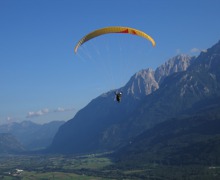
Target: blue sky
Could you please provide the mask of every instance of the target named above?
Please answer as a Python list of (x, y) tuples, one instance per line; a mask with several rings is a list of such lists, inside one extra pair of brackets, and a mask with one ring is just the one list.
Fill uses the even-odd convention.
[[(70, 120), (76, 112), (86, 105), (97, 96), (109, 90), (123, 86), (135, 72), (147, 68), (154, 69), (170, 58), (180, 53), (185, 53), (191, 55), (198, 55), (200, 51), (210, 47), (220, 40), (220, 25), (219, 21), (220, 13), (220, 0), (194, 0), (190, 1), (182, 0), (110, 0), (14, 0), (0, 0), (0, 120), (0, 124), (16, 121), (31, 120), (38, 123), (43, 123), (55, 120)], [(80, 47), (77, 56), (73, 50), (75, 45), (84, 35), (96, 29), (115, 25), (134, 27), (143, 31), (152, 36), (156, 42), (156, 47), (152, 47), (151, 43), (141, 38), (130, 35), (105, 35), (92, 40)]]

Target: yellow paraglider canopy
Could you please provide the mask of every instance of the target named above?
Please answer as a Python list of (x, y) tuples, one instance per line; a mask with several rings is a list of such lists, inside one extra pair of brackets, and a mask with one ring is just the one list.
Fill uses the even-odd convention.
[(154, 47), (156, 44), (153, 38), (147, 34), (142, 31), (132, 28), (128, 27), (116, 26), (110, 26), (112, 27), (107, 27), (99, 29), (96, 30), (90, 33), (85, 36), (79, 41), (75, 47), (74, 52), (76, 53), (79, 47), (80, 46), (87, 41), (89, 41), (91, 39), (104, 34), (113, 33), (124, 33), (131, 34), (135, 35), (140, 36), (147, 39), (151, 42)]

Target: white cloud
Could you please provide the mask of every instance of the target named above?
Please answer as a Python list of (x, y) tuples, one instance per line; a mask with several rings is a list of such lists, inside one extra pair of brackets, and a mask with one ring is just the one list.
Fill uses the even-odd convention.
[(61, 112), (74, 111), (76, 109), (72, 108), (67, 108), (59, 107), (52, 112)]
[(10, 121), (14, 118), (10, 117), (6, 117), (7, 122), (8, 121)]
[(66, 110), (64, 108), (58, 107), (58, 108), (53, 111), (55, 112), (64, 112)]
[(193, 48), (189, 51), (192, 53), (196, 53), (200, 52), (200, 49), (196, 48)]
[(32, 118), (41, 116), (51, 113), (65, 112), (70, 111), (75, 111), (75, 108), (68, 108), (58, 107), (58, 108), (54, 110), (50, 110), (47, 108), (37, 111), (32, 111), (28, 112), (26, 118)]
[(5, 119), (7, 123), (16, 122), (21, 120), (21, 118), (19, 117), (7, 116)]
[(207, 50), (205, 49), (201, 50), (203, 49), (195, 48), (193, 48), (189, 51), (192, 53), (198, 53), (203, 52), (207, 52)]
[(45, 109), (40, 110), (36, 112), (30, 111), (32, 112), (28, 112), (27, 116), (25, 117), (30, 118), (41, 116), (49, 113), (50, 112), (49, 109), (45, 108)]
[(16, 118), (9, 116), (7, 118), (6, 116), (6, 121), (9, 123), (15, 121)]

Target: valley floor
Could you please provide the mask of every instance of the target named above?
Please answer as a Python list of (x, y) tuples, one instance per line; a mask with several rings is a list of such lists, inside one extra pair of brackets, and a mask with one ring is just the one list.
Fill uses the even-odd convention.
[(179, 179), (181, 180), (186, 179), (193, 180), (197, 179), (204, 180), (211, 180), (220, 179), (220, 167), (192, 165), (188, 166), (173, 166), (154, 164), (148, 164), (143, 167), (136, 168), (131, 166), (128, 168), (120, 166), (112, 162), (109, 158), (102, 154), (92, 154), (88, 155), (78, 156), (50, 155), (47, 156), (43, 155), (4, 155), (0, 156), (0, 179), (4, 179), (8, 180), (13, 179), (22, 179), (26, 180), (37, 179), (75, 179), (79, 180), (104, 179), (152, 179), (156, 180), (173, 179)]

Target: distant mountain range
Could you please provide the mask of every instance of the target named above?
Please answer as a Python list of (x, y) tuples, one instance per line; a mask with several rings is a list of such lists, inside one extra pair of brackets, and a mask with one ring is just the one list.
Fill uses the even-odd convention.
[(24, 151), (24, 148), (21, 144), (12, 134), (6, 133), (0, 133), (0, 154), (1, 154), (18, 153)]
[(33, 150), (45, 148), (50, 145), (55, 134), (58, 130), (59, 127), (63, 124), (64, 124), (64, 121), (55, 121), (41, 125), (42, 124), (37, 124), (30, 121), (24, 121), (19, 123), (15, 122), (8, 124), (0, 125), (0, 133), (4, 133), (11, 134), (17, 142), (19, 142), (23, 148), (23, 149), (28, 150)]

